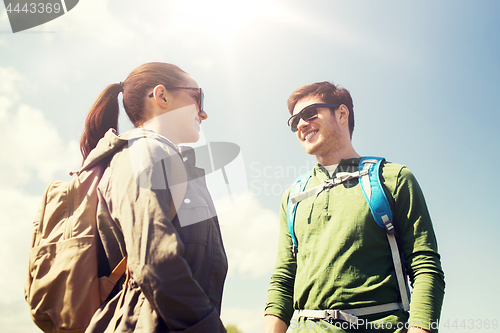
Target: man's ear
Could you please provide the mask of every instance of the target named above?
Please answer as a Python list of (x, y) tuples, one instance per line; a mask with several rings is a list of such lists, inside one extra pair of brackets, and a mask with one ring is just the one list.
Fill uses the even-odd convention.
[(350, 112), (346, 105), (342, 104), (341, 104), (336, 111), (335, 114), (338, 124), (342, 125), (347, 122), (348, 122), (348, 120)]

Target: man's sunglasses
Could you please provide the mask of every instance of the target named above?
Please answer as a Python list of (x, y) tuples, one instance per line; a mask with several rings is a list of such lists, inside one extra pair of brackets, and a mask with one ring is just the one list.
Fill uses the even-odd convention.
[(341, 104), (318, 103), (309, 105), (296, 114), (290, 117), (288, 121), (288, 125), (291, 128), (292, 132), (296, 132), (298, 130), (297, 126), (301, 118), (305, 121), (309, 121), (315, 119), (318, 115), (318, 108), (332, 108), (340, 106)]
[[(197, 103), (199, 107), (199, 112), (204, 112), (204, 94), (202, 90), (202, 88), (186, 87), (165, 87), (166, 90), (180, 89), (196, 91), (198, 92), (197, 101)], [(154, 93), (151, 93), (149, 96), (151, 99), (154, 95)]]

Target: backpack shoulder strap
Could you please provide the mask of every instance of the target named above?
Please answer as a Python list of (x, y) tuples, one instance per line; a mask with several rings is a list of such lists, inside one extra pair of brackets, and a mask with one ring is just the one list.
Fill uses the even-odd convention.
[(368, 170), (368, 173), (360, 178), (360, 184), (366, 200), (369, 206), (373, 216), (376, 222), (381, 228), (385, 228), (388, 233), (394, 233), (394, 228), (392, 224), (393, 217), (391, 208), (382, 186), (380, 179), (380, 169), (381, 163), (386, 160), (380, 157), (363, 157), (359, 163), (359, 170)]
[(287, 221), (288, 227), (293, 244), (292, 245), (292, 252), (295, 257), (298, 250), (298, 243), (294, 231), (294, 225), (297, 206), (299, 202), (292, 203), (291, 200), (292, 196), (296, 195), (303, 192), (308, 182), (311, 177), (311, 173), (310, 171), (303, 174), (296, 178), (291, 187), (287, 207)]
[(394, 234), (393, 217), (390, 205), (381, 183), (380, 178), (380, 166), (385, 159), (380, 157), (363, 157), (359, 163), (359, 170), (368, 170), (368, 174), (361, 177), (360, 182), (363, 193), (375, 220), (378, 225), (386, 230), (386, 234), (389, 242), (390, 247), (401, 297), (404, 311), (409, 311), (409, 289), (406, 277), (403, 271), (401, 259), (396, 239)]

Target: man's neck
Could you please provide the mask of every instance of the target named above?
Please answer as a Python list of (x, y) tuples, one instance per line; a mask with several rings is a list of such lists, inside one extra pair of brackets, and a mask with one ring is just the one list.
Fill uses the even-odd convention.
[(349, 147), (349, 148), (342, 151), (336, 151), (329, 154), (321, 155), (322, 156), (317, 155), (316, 157), (319, 164), (324, 166), (327, 165), (339, 164), (341, 160), (346, 159), (362, 157), (360, 155), (356, 153), (356, 152), (352, 146)]

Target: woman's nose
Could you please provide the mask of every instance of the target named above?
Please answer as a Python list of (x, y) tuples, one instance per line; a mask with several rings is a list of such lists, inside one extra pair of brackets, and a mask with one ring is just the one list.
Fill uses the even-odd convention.
[(200, 118), (202, 121), (207, 119), (208, 117), (207, 113), (205, 111), (201, 111), (197, 114), (199, 114)]

